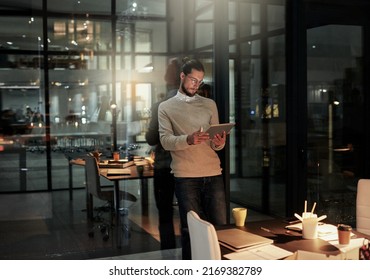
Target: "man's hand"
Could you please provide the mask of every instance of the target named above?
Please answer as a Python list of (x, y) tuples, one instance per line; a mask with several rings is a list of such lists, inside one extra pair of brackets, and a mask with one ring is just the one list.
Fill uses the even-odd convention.
[(219, 147), (224, 145), (226, 141), (226, 133), (225, 131), (220, 135), (221, 134), (216, 134), (212, 140), (213, 143), (215, 147)]
[(187, 139), (187, 143), (190, 145), (195, 145), (200, 144), (208, 140), (209, 140), (209, 133), (205, 132), (203, 132), (203, 128), (201, 127), (199, 130), (190, 135), (188, 135)]

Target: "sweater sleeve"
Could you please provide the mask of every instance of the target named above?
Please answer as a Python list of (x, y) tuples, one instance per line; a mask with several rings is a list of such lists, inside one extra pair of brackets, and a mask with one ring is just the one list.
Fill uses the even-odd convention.
[(159, 105), (158, 112), (158, 119), (159, 127), (160, 141), (164, 149), (170, 151), (187, 149), (190, 145), (188, 145), (187, 140), (187, 135), (175, 135), (172, 124), (170, 118), (168, 114), (164, 108), (167, 103), (168, 102), (163, 102)]

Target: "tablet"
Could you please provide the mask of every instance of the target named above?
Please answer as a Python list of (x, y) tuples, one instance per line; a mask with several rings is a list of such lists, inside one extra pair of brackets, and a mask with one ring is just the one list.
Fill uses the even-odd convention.
[(207, 131), (205, 132), (209, 133), (210, 140), (211, 139), (213, 139), (216, 134), (222, 134), (224, 130), (225, 131), (227, 135), (230, 131), (235, 125), (235, 123), (223, 123), (221, 124), (217, 124), (211, 125)]

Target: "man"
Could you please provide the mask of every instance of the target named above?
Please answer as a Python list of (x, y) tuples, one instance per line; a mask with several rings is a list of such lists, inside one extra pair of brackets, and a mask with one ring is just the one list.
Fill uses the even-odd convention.
[(226, 210), (225, 193), (220, 160), (216, 152), (224, 147), (226, 139), (226, 133), (218, 134), (211, 140), (209, 134), (205, 132), (211, 124), (219, 124), (219, 119), (216, 103), (211, 99), (197, 95), (198, 88), (203, 83), (204, 73), (204, 67), (198, 60), (193, 59), (185, 61), (180, 74), (180, 86), (175, 96), (163, 102), (159, 106), (158, 113), (160, 140), (163, 147), (171, 152), (172, 159), (171, 168), (175, 178), (175, 192), (178, 202), (180, 215), (181, 229), (182, 259), (191, 259), (190, 240), (187, 223), (187, 212), (193, 210), (202, 218), (216, 225), (226, 224)]

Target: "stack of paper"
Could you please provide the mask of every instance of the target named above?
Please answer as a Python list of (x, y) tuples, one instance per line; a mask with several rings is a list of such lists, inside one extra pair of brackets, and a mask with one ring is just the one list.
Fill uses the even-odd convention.
[(293, 255), (293, 253), (284, 249), (278, 247), (272, 244), (268, 245), (266, 245), (255, 248), (244, 250), (246, 251), (236, 252), (223, 255), (226, 259), (233, 260), (274, 260), (283, 259), (289, 256)]
[(99, 163), (99, 168), (111, 168), (109, 169), (118, 168), (126, 168), (134, 165), (134, 162), (132, 161), (127, 162), (123, 161), (114, 162), (112, 161), (104, 161)]
[(114, 175), (118, 176), (123, 175), (129, 175), (131, 174), (131, 170), (128, 168), (110, 168), (112, 169), (107, 169), (107, 175)]

